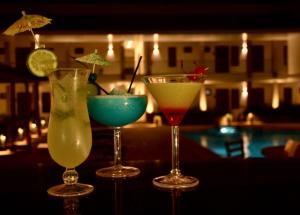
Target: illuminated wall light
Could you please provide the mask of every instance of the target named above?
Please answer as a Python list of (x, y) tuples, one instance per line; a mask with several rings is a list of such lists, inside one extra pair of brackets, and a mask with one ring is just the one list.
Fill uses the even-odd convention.
[(24, 129), (19, 127), (17, 130), (18, 134), (18, 136), (21, 140), (23, 137), (24, 133)]
[(34, 35), (35, 39), (35, 49), (36, 49), (40, 48), (40, 44), (39, 46), (40, 40), (40, 35), (38, 34), (36, 34)]
[(108, 40), (108, 47), (107, 56), (108, 60), (113, 60), (114, 58), (113, 42), (113, 36), (112, 34), (108, 34), (107, 38)]
[(135, 90), (134, 94), (137, 95), (144, 95), (145, 93), (145, 88), (144, 84), (136, 84), (135, 86)]
[(247, 43), (248, 35), (247, 33), (242, 33), (242, 46), (241, 55), (244, 57), (247, 55), (248, 51)]
[(125, 47), (128, 49), (134, 48), (133, 47), (133, 40), (128, 40)]
[(114, 52), (113, 48), (109, 48), (107, 52), (107, 57), (110, 61), (111, 60), (114, 58)]
[(107, 37), (108, 41), (111, 42), (113, 41), (113, 35), (112, 34), (108, 34)]
[(155, 57), (159, 57), (160, 56), (160, 52), (158, 47), (154, 47), (153, 50), (153, 56)]
[(0, 136), (0, 141), (1, 147), (4, 147), (6, 142), (6, 136), (2, 134)]
[(153, 40), (154, 44), (153, 46), (153, 50), (152, 54), (154, 59), (156, 59), (160, 57), (160, 53), (158, 41), (159, 39), (159, 34), (155, 33), (154, 35), (153, 33)]
[(200, 90), (199, 106), (201, 111), (207, 111), (207, 106), (206, 91), (205, 86), (202, 86)]
[(279, 106), (279, 87), (277, 83), (274, 83), (273, 88), (272, 104), (272, 108), (275, 109), (277, 109)]
[(247, 42), (243, 42), (242, 47), (242, 48), (241, 52), (242, 56), (246, 56), (248, 52)]
[(242, 39), (243, 41), (247, 41), (248, 39), (248, 34), (246, 33), (242, 33)]
[(243, 82), (242, 83), (241, 91), (240, 106), (242, 107), (246, 107), (247, 105), (248, 91), (247, 82), (245, 81)]
[(30, 131), (33, 132), (37, 132), (37, 124), (32, 122), (30, 124)]
[(247, 124), (253, 124), (254, 123), (254, 119), (255, 117), (253, 113), (251, 112), (250, 111), (247, 115), (246, 120)]
[(157, 42), (159, 38), (159, 34), (157, 33), (156, 32), (153, 36), (154, 43), (155, 42)]
[(246, 98), (244, 97), (248, 97), (248, 90), (247, 86), (243, 86), (242, 91), (242, 95), (241, 93), (242, 97)]
[(46, 124), (46, 120), (45, 119), (41, 119), (40, 122), (40, 123), (43, 128)]
[(146, 109), (146, 113), (151, 114), (154, 112), (154, 105), (152, 100), (148, 98), (148, 104)]

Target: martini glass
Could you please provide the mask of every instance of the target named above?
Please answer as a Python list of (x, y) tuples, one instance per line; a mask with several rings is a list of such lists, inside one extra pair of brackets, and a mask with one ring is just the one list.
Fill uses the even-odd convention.
[(136, 95), (126, 94), (124, 95), (102, 95), (92, 96), (88, 97), (88, 108), (90, 116), (96, 121), (102, 124), (113, 127), (114, 131), (114, 161), (113, 166), (100, 169), (96, 170), (96, 175), (100, 177), (109, 178), (124, 178), (133, 177), (137, 176), (140, 172), (138, 168), (130, 166), (123, 166), (121, 163), (121, 127), (128, 124), (132, 123), (140, 118), (144, 114), (147, 104), (147, 95)]
[(90, 70), (73, 68), (67, 68), (65, 69), (58, 69), (50, 74), (49, 78), (51, 89), (51, 109), (49, 122), (47, 139), (49, 152), (53, 160), (60, 165), (66, 168), (66, 170), (63, 175), (64, 184), (57, 185), (50, 188), (47, 191), (49, 195), (59, 197), (73, 197), (85, 195), (91, 193), (94, 189), (92, 185), (77, 183), (79, 176), (75, 168), (86, 160), (91, 150), (92, 142), (92, 135), (86, 101), (87, 93), (87, 82)]
[(159, 188), (174, 189), (182, 189), (191, 188), (196, 186), (200, 183), (197, 178), (190, 176), (186, 176), (182, 175), (179, 166), (179, 126), (185, 114), (191, 105), (199, 91), (202, 83), (204, 82), (205, 76), (202, 74), (176, 74), (172, 75), (153, 75), (143, 77), (143, 80), (147, 88), (157, 102), (160, 110), (162, 111), (171, 126), (172, 142), (172, 169), (168, 175), (160, 176), (153, 179), (153, 184)]

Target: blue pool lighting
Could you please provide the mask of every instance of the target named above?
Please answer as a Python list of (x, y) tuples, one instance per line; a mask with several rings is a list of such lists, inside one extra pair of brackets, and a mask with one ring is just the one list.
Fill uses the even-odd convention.
[(221, 134), (235, 134), (237, 132), (235, 127), (229, 127), (225, 126), (227, 127), (221, 127), (220, 130), (219, 130)]
[(241, 127), (225, 126), (205, 130), (201, 130), (197, 132), (183, 132), (184, 136), (211, 150), (222, 157), (226, 157), (225, 142), (228, 138), (235, 138), (242, 137), (244, 141), (245, 147), (246, 152), (247, 150), (247, 157), (263, 157), (261, 150), (266, 147), (273, 146), (277, 146), (284, 145), (288, 139), (300, 140), (300, 134), (299, 130), (287, 130), (283, 129), (279, 130), (274, 129), (254, 128)]

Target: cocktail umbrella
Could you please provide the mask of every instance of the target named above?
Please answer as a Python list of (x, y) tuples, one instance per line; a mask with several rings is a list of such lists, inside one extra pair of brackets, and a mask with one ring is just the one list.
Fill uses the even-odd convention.
[(95, 69), (96, 65), (104, 66), (108, 66), (110, 64), (109, 61), (105, 60), (99, 53), (98, 55), (98, 51), (96, 48), (94, 52), (84, 56), (76, 58), (75, 60), (81, 63), (93, 64), (92, 73), (90, 74), (89, 81), (89, 82), (93, 84), (98, 86), (101, 90), (107, 94), (109, 94), (107, 91), (98, 84), (96, 82), (97, 76), (95, 72)]
[(93, 64), (92, 73), (96, 72), (95, 71), (95, 67), (96, 65), (105, 66), (109, 65), (110, 63), (106, 60), (99, 54), (97, 49), (96, 48), (94, 52), (84, 56), (76, 58), (75, 60), (80, 62), (89, 64)]
[(26, 31), (30, 31), (33, 37), (36, 44), (37, 44), (37, 41), (33, 31), (33, 28), (40, 28), (50, 23), (51, 21), (52, 20), (48, 18), (40, 15), (27, 15), (24, 10), (22, 13), (23, 16), (9, 27), (3, 32), (3, 34), (11, 36), (13, 36), (16, 34), (21, 33)]

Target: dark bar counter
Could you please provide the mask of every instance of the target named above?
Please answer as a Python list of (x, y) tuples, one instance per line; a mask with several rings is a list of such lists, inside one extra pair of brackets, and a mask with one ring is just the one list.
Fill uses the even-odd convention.
[(183, 173), (195, 176), (200, 180), (200, 186), (194, 190), (182, 192), (176, 190), (172, 192), (155, 189), (152, 184), (152, 178), (167, 173), (170, 169), (170, 163), (158, 161), (138, 161), (126, 162), (141, 169), (141, 173), (137, 178), (122, 180), (105, 180), (96, 178), (95, 169), (109, 165), (109, 162), (86, 162), (77, 168), (80, 175), (80, 182), (93, 184), (95, 188), (93, 193), (87, 196), (72, 200), (49, 197), (46, 192), (48, 187), (62, 182), (61, 178), (64, 169), (51, 162), (45, 163), (33, 163), (34, 157), (28, 152), (22, 154), (0, 157), (1, 166), (0, 193), (1, 211), (7, 211), (7, 214), (16, 214), (20, 212), (27, 214), (203, 214), (268, 214), (281, 211), (285, 214), (298, 210), (300, 189), (300, 162), (293, 160), (278, 160), (254, 159), (238, 160), (224, 159), (216, 161), (202, 161), (190, 163), (182, 163), (181, 168)]
[(129, 147), (124, 147), (124, 163), (132, 165), (140, 168), (141, 174), (136, 178), (121, 180), (108, 180), (96, 178), (95, 171), (99, 168), (111, 165), (111, 156), (99, 156), (99, 151), (105, 151), (104, 148), (110, 144), (102, 143), (94, 144), (91, 155), (86, 162), (76, 168), (79, 173), (79, 182), (93, 184), (95, 190), (91, 194), (83, 197), (70, 199), (54, 198), (47, 195), (47, 189), (52, 186), (61, 183), (64, 169), (52, 161), (46, 149), (37, 149), (29, 151), (17, 152), (11, 155), (0, 156), (0, 214), (79, 214), (83, 215), (96, 214), (201, 214), (272, 214), (276, 213), (287, 214), (298, 213), (300, 190), (300, 161), (295, 159), (267, 159), (263, 158), (251, 159), (237, 159), (219, 158), (211, 156), (188, 159), (194, 153), (182, 153), (182, 160), (180, 166), (183, 174), (197, 177), (200, 181), (200, 185), (196, 189), (185, 191), (175, 190), (171, 191), (159, 190), (152, 185), (152, 178), (169, 173), (171, 166), (170, 159), (151, 159), (147, 156), (143, 159), (129, 158)]

